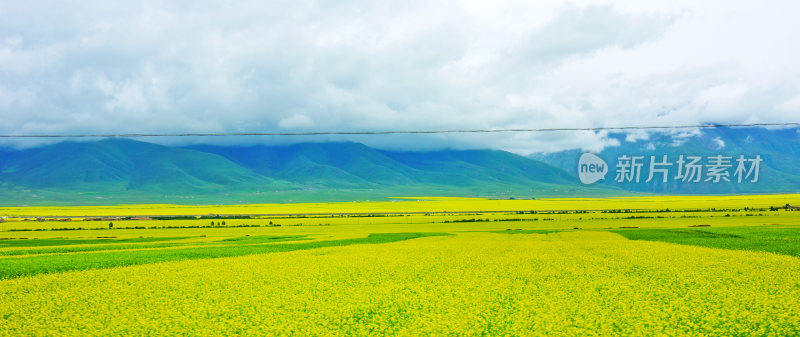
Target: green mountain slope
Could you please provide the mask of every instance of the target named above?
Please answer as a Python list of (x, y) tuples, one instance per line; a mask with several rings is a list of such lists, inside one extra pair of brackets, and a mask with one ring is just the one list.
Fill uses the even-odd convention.
[(0, 181), (16, 185), (34, 188), (53, 188), (80, 191), (116, 191), (139, 190), (178, 194), (217, 191), (233, 188), (246, 188), (251, 185), (268, 186), (283, 188), (291, 185), (255, 173), (239, 166), (222, 157), (213, 154), (122, 139), (109, 139), (96, 142), (66, 142), (31, 150), (21, 151), (4, 159), (0, 168)]
[(478, 185), (490, 182), (497, 184), (534, 184), (541, 183), (552, 184), (575, 185), (574, 179), (565, 171), (556, 169), (552, 166), (503, 151), (483, 150), (477, 150), (457, 151), (449, 150), (447, 151), (419, 152), (382, 152), (387, 156), (409, 167), (418, 173), (417, 178), (420, 182), (429, 183), (436, 183)]
[(436, 195), (494, 197), (527, 197), (620, 194), (618, 189), (604, 187), (594, 188), (581, 186), (566, 172), (556, 167), (506, 152), (489, 150), (414, 152), (381, 151), (356, 143), (307, 143), (282, 146), (210, 146), (172, 147), (124, 139), (108, 139), (94, 142), (68, 142), (20, 151), (0, 148), (0, 204), (113, 203), (224, 203), (358, 200), (413, 195)]
[(370, 148), (362, 144), (352, 143), (305, 143), (286, 146), (223, 147), (211, 146), (197, 146), (190, 149), (218, 154), (262, 174), (280, 179), (328, 187), (365, 187), (376, 188), (403, 185), (444, 185), (464, 187), (483, 186), (499, 186), (553, 184), (575, 185), (569, 174), (552, 166), (503, 151), (481, 150), (458, 151), (408, 152), (383, 151)]
[(285, 146), (222, 147), (216, 146), (195, 146), (190, 149), (217, 154), (227, 158), (262, 175), (323, 187), (369, 187), (413, 184), (418, 182), (410, 176), (412, 172), (407, 168), (376, 150), (359, 143), (304, 143)]

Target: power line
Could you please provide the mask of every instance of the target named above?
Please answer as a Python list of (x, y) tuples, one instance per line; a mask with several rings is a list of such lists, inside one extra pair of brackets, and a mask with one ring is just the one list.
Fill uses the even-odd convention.
[(790, 123), (762, 123), (740, 124), (713, 124), (666, 126), (633, 126), (611, 127), (567, 128), (504, 129), (465, 129), (443, 130), (398, 130), (376, 131), (322, 131), (300, 132), (251, 132), (237, 133), (233, 132), (215, 133), (139, 133), (117, 134), (32, 134), (28, 135), (10, 134), (0, 134), (0, 138), (130, 138), (153, 137), (218, 137), (241, 136), (309, 136), (332, 135), (378, 135), (401, 134), (438, 134), (461, 133), (498, 133), (521, 132), (544, 132), (567, 131), (609, 131), (642, 130), (682, 129), (703, 128), (738, 127), (792, 126), (800, 126), (800, 121)]

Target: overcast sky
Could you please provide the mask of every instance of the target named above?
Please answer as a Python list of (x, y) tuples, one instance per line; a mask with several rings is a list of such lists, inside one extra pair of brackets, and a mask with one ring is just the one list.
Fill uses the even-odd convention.
[[(800, 1), (679, 0), (577, 1), (292, 1), (32, 1), (0, 0), (0, 133), (8, 134), (71, 133), (124, 133), (400, 130), (678, 125), (704, 123), (798, 122), (800, 115)], [(398, 149), (423, 149), (439, 147), (488, 147), (526, 153), (575, 148), (596, 149), (606, 144), (603, 133), (570, 133), (416, 136), (379, 136), (348, 138), (375, 146)], [(228, 142), (284, 142), (310, 139), (257, 138), (224, 140)]]

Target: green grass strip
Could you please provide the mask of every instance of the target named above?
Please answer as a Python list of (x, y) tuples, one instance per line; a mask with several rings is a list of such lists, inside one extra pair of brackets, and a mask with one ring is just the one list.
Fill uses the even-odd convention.
[[(289, 236), (249, 236), (226, 239), (215, 241), (193, 242), (175, 242), (163, 243), (123, 245), (97, 245), (82, 247), (62, 247), (0, 251), (0, 256), (9, 256), (32, 255), (43, 254), (66, 253), (91, 252), (103, 251), (122, 250), (153, 248), (163, 248), (176, 247), (189, 245), (196, 246), (213, 245), (250, 244), (255, 244), (277, 242), (290, 241), (311, 240), (305, 235), (293, 235)], [(184, 239), (182, 237), (173, 239)]]
[(723, 228), (683, 229), (636, 229), (616, 230), (612, 231), (632, 240), (658, 241), (679, 244), (726, 249), (760, 251), (795, 256), (800, 257), (800, 228), (752, 227), (727, 227)]
[(224, 239), (214, 243), (239, 244), (246, 244), (265, 243), (285, 241), (304, 240), (308, 240), (311, 238), (306, 238), (307, 235), (276, 236), (272, 235), (265, 235), (261, 236), (246, 236), (230, 238)]
[(75, 245), (96, 244), (132, 243), (156, 242), (161, 241), (178, 240), (192, 237), (188, 236), (186, 237), (158, 237), (136, 238), (126, 238), (122, 239), (112, 238), (69, 239), (65, 238), (31, 239), (12, 239), (4, 238), (0, 239), (0, 248), (9, 247), (30, 247), (53, 246)]
[(212, 247), (197, 247), (182, 249), (109, 252), (78, 254), (50, 255), (0, 259), (0, 279), (68, 271), (107, 268), (173, 261), (239, 256), (255, 254), (281, 252), (329, 247), (344, 246), (358, 244), (377, 244), (394, 242), (429, 236), (450, 235), (446, 233), (383, 233), (381, 234), (371, 234), (367, 237), (363, 238), (296, 243), (248, 245), (231, 245)]
[(183, 245), (185, 245), (180, 243), (157, 243), (153, 244), (121, 245), (116, 245), (108, 246), (104, 245), (83, 247), (61, 247), (53, 248), (31, 249), (4, 251), (0, 251), (0, 256), (9, 256), (32, 255), (62, 253), (76, 253), (81, 252), (104, 251), (131, 249), (154, 248), (165, 248)]

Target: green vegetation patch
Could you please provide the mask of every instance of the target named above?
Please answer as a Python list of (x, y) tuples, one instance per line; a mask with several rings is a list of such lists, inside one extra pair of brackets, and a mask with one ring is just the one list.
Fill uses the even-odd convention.
[(20, 239), (0, 238), (0, 248), (7, 247), (31, 247), (54, 246), (74, 245), (97, 244), (133, 243), (146, 242), (152, 242), (187, 239), (192, 237), (186, 236), (188, 237), (154, 237), (126, 238), (122, 239), (114, 238), (83, 238), (79, 239), (57, 238), (39, 239), (35, 238), (31, 239)]
[(0, 259), (0, 279), (67, 271), (106, 268), (193, 259), (228, 257), (309, 249), (343, 246), (358, 244), (377, 244), (394, 242), (429, 236), (451, 235), (446, 233), (383, 233), (381, 234), (371, 234), (364, 238), (322, 241), (315, 241), (303, 243), (293, 243), (250, 245), (234, 245), (203, 247), (196, 247), (181, 249), (86, 253), (87, 254), (46, 255), (27, 257), (13, 257)]
[[(0, 251), (0, 256), (15, 256), (26, 255), (49, 254), (93, 252), (112, 250), (137, 249), (150, 248), (164, 248), (193, 245), (194, 246), (248, 244), (257, 244), (275, 242), (295, 241), (304, 240), (312, 240), (305, 237), (308, 235), (282, 235), (278, 236), (272, 235), (259, 235), (257, 236), (244, 236), (216, 241), (194, 242), (179, 242), (147, 243), (147, 241), (138, 241), (144, 244), (122, 245), (117, 245), (113, 244), (107, 245), (97, 245), (78, 247), (63, 247), (9, 250), (5, 251)], [(190, 237), (175, 237), (176, 240)]]
[(237, 243), (246, 244), (265, 243), (287, 241), (310, 240), (310, 238), (305, 237), (308, 235), (289, 235), (285, 236), (263, 235), (259, 235), (257, 236), (244, 236), (232, 238), (229, 238), (219, 241), (225, 243)]
[[(215, 245), (250, 244), (257, 244), (275, 242), (310, 240), (306, 235), (295, 235), (273, 236), (246, 236), (234, 238), (230, 238), (217, 241), (195, 242), (180, 242), (146, 243), (149, 241), (135, 241), (137, 244), (126, 245), (108, 244), (77, 247), (61, 247), (11, 250), (5, 251), (0, 251), (0, 256), (14, 256), (43, 254), (66, 253), (93, 252), (103, 251), (122, 250), (153, 248), (165, 248), (192, 245), (191, 246)], [(174, 237), (173, 239), (177, 240), (191, 237)], [(126, 243), (132, 241), (122, 241)], [(143, 244), (138, 244), (139, 242), (143, 242)]]
[(155, 243), (153, 244), (121, 245), (98, 245), (79, 247), (62, 247), (33, 249), (25, 249), (4, 251), (0, 251), (0, 256), (9, 256), (32, 255), (47, 254), (70, 253), (88, 252), (114, 250), (153, 248), (167, 248), (181, 245), (185, 245), (185, 243)]
[(679, 244), (727, 249), (760, 251), (800, 257), (800, 228), (760, 227), (726, 227), (724, 228), (682, 229), (640, 229), (616, 230), (612, 231), (632, 240), (658, 241)]

